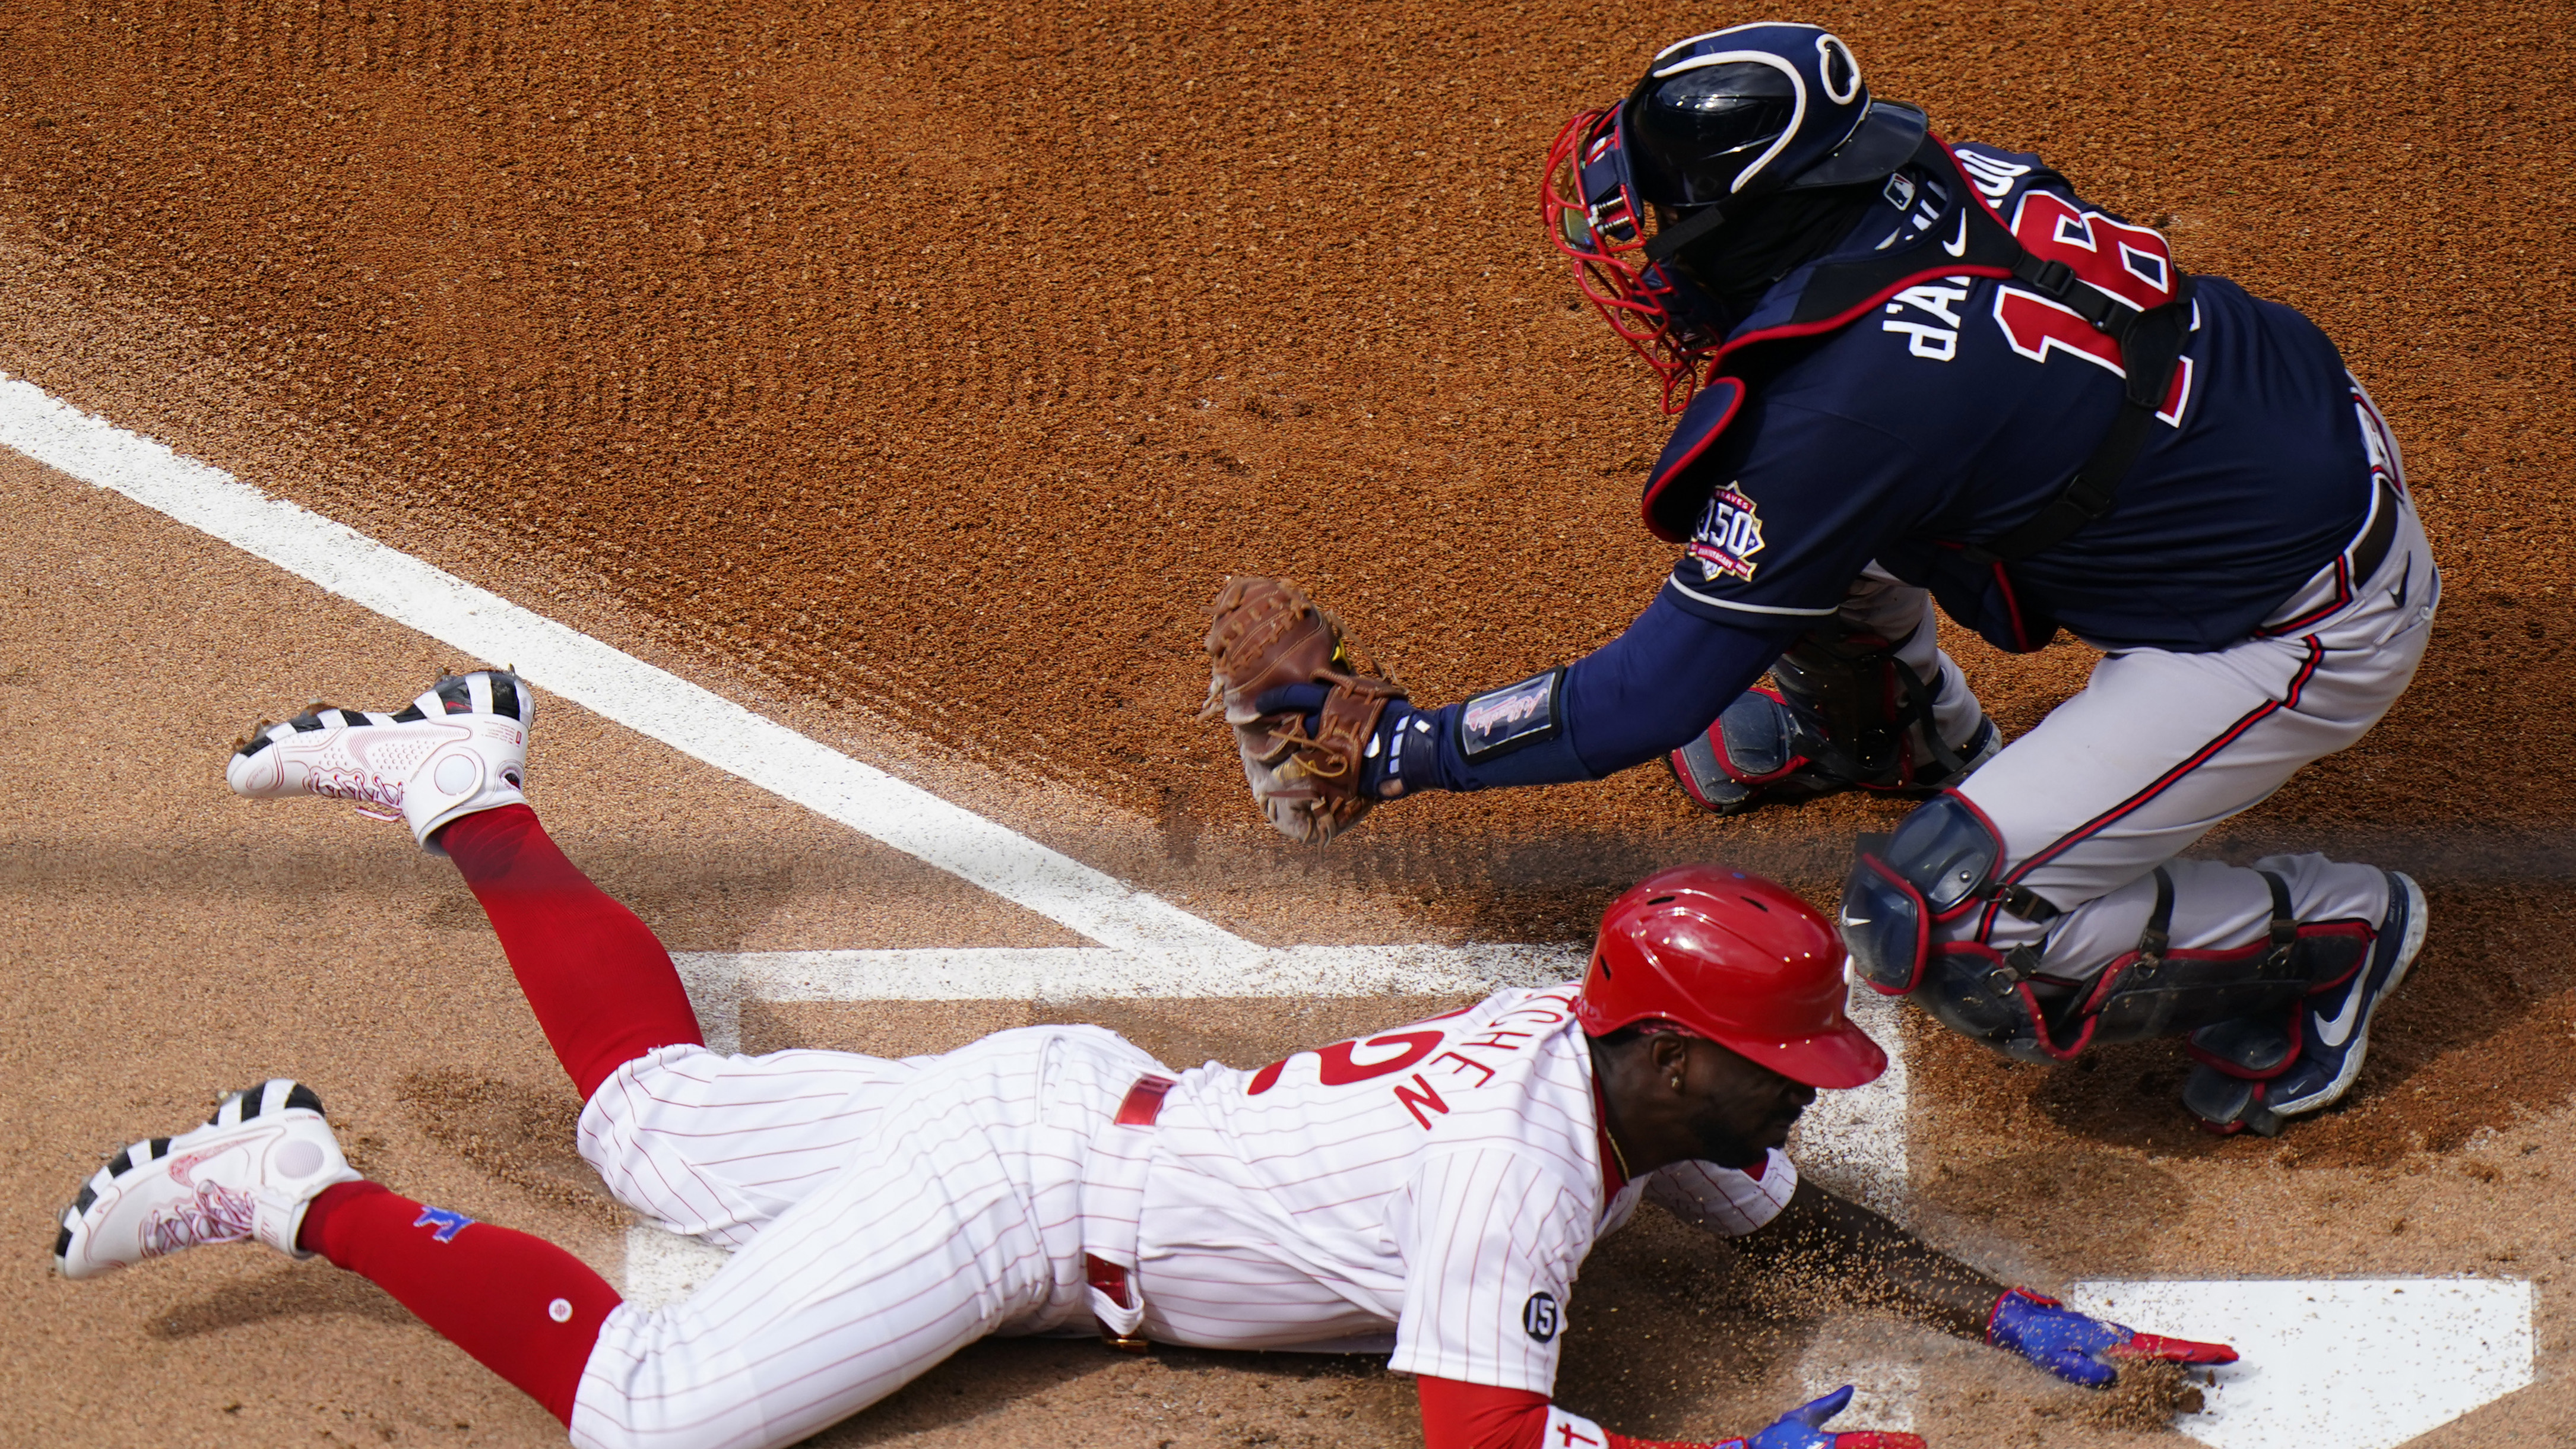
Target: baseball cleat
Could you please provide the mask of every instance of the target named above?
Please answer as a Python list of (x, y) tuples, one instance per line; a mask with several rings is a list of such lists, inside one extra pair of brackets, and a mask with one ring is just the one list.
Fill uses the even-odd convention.
[(224, 1098), (206, 1125), (174, 1137), (148, 1139), (121, 1151), (92, 1177), (62, 1217), (54, 1252), (56, 1270), (69, 1279), (87, 1278), (193, 1247), (255, 1240), (296, 1258), (311, 1257), (294, 1244), (307, 1204), (327, 1186), (361, 1179), (347, 1164), (313, 1090), (288, 1079), (274, 1079)]
[(405, 821), (426, 851), (441, 853), (428, 837), (459, 816), (524, 801), (525, 760), (534, 711), (533, 693), (507, 669), (444, 676), (407, 708), (391, 714), (320, 705), (282, 724), (263, 724), (237, 745), (226, 775), (233, 792), (253, 799), (310, 794), (353, 801), (365, 815)]
[(2264, 1136), (2277, 1135), (2291, 1117), (2320, 1111), (2346, 1096), (2362, 1068), (2376, 1011), (2404, 980), (2425, 939), (2427, 908), (2421, 888), (2408, 876), (2390, 871), (2391, 902), (2368, 957), (2346, 982), (2309, 997), (2300, 1006), (2296, 1024), (2227, 1023), (2192, 1034), (2193, 1054), (2201, 1059), (2184, 1084), (2183, 1101), (2208, 1129), (2225, 1135), (2248, 1130)]

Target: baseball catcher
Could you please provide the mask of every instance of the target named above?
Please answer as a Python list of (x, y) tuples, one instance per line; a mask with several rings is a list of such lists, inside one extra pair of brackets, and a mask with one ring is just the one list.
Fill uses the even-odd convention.
[[(1265, 738), (1331, 756), (1338, 824), (1402, 794), (1586, 780), (1661, 758), (1693, 805), (1724, 816), (1856, 790), (1925, 799), (1888, 839), (1864, 838), (1845, 888), (1841, 932), (1867, 981), (2007, 1056), (2059, 1063), (2094, 1045), (2186, 1034), (2195, 1060), (2182, 1101), (2211, 1131), (2270, 1133), (2345, 1096), (2360, 1070), (2374, 1015), (2407, 973), (2425, 935), (2424, 895), (2406, 876), (2302, 853), (2233, 866), (2176, 857), (2206, 832), (2369, 730), (2407, 685), (2423, 652), (2441, 587), (2389, 428), (2324, 334), (2295, 311), (2179, 267), (2161, 234), (2089, 204), (2037, 156), (1939, 140), (1916, 108), (1872, 98), (1845, 43), (1812, 25), (1754, 24), (1694, 37), (1660, 51), (1626, 97), (1568, 121), (1552, 149), (1541, 214), (1585, 297), (1654, 370), (1677, 424), (1643, 491), (1643, 523), (1681, 552), (1658, 596), (1619, 638), (1582, 659), (1435, 709), (1373, 684), (1366, 737), (1340, 677), (1269, 682), (1229, 709)], [(1935, 637), (1934, 605), (2000, 649), (2033, 652), (2065, 633), (2102, 653), (2086, 687), (2008, 747)]]
[[(98, 1170), (60, 1220), (56, 1266), (77, 1279), (193, 1247), (247, 1241), (363, 1274), (600, 1449), (755, 1449), (792, 1443), (864, 1408), (983, 1335), (1100, 1334), (1114, 1344), (1384, 1352), (1416, 1379), (1432, 1449), (1637, 1445), (1549, 1401), (1574, 1283), (1589, 1248), (1649, 1198), (1761, 1259), (1800, 1256), (1874, 1277), (1897, 1307), (2084, 1384), (2108, 1383), (2125, 1359), (2232, 1362), (2231, 1349), (2144, 1335), (1993, 1281), (1800, 1178), (1781, 1145), (1815, 1093), (1869, 1082), (1886, 1058), (1843, 1014), (1842, 948), (1828, 922), (1775, 885), (1712, 866), (1652, 876), (1611, 905), (1585, 981), (1501, 992), (1462, 1010), (1240, 1071), (1214, 1064), (1178, 1072), (1098, 1027), (1008, 1030), (945, 1056), (889, 1060), (820, 1050), (724, 1057), (706, 1049), (671, 960), (644, 924), (587, 880), (550, 841), (520, 791), (534, 700), (510, 673), (445, 677), (399, 714), (322, 708), (245, 740), (227, 770), (239, 794), (353, 798), (451, 859), (484, 907), (547, 1038), (584, 1099), (577, 1144), (614, 1196), (650, 1221), (736, 1251), (684, 1302), (645, 1311), (554, 1245), (399, 1195), (349, 1169), (314, 1090), (283, 1078), (225, 1097), (206, 1126), (134, 1143)], [(1847, 1388), (1728, 1445), (1758, 1449), (1920, 1449), (1913, 1434), (1827, 1431)]]

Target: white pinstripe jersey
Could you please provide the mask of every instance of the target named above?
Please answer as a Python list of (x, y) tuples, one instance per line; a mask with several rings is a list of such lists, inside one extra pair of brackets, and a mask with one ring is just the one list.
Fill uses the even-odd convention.
[(1144, 1188), (1137, 1249), (1149, 1337), (1211, 1347), (1387, 1348), (1395, 1370), (1538, 1392), (1551, 1390), (1572, 1283), (1593, 1242), (1624, 1223), (1642, 1194), (1722, 1236), (1752, 1232), (1777, 1214), (1796, 1185), (1795, 1168), (1775, 1150), (1758, 1176), (1691, 1161), (1607, 1191), (1589, 1048), (1571, 1013), (1578, 985), (1502, 991), (1461, 1012), (1305, 1052), (1250, 1073), (1211, 1064), (1183, 1074), (1162, 1108)]

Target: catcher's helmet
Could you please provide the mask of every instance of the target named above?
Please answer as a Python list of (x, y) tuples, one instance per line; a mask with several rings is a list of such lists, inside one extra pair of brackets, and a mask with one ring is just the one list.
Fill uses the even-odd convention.
[(1658, 872), (1621, 894), (1606, 911), (1575, 1013), (1586, 1034), (1597, 1036), (1649, 1019), (1670, 1022), (1802, 1083), (1819, 1088), (1852, 1088), (1876, 1079), (1887, 1066), (1887, 1055), (1845, 1013), (1844, 948), (1831, 921), (1796, 896), (1768, 880), (1719, 865), (1685, 865)]
[(1722, 340), (1723, 325), (1694, 287), (1675, 276), (1667, 262), (1679, 250), (1723, 227), (1753, 199), (1785, 191), (1860, 184), (1891, 174), (1913, 156), (1926, 134), (1926, 117), (1914, 107), (1871, 99), (1850, 51), (1838, 37), (1811, 25), (1760, 22), (1686, 39), (1658, 53), (1625, 99), (1572, 117), (1552, 145), (1542, 193), (1542, 211), (1552, 242), (1571, 260), (1579, 286), (1612, 326), (1664, 377), (1666, 409), (1677, 411), (1698, 381), (1696, 363)]
[(1731, 197), (1870, 181), (1889, 174), (1913, 156), (1927, 129), (1923, 113), (1911, 107), (1871, 100), (1850, 50), (1840, 39), (1814, 26), (1767, 23), (1739, 26), (1683, 41), (1660, 52), (1617, 112), (1633, 183), (1646, 202), (1675, 209), (1725, 203)]

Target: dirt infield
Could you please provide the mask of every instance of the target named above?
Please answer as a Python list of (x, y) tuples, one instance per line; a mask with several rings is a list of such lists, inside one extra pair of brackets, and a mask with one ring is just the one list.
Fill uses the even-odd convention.
[[(1634, 522), (1635, 488), (1664, 435), (1645, 372), (1579, 309), (1534, 224), (1539, 156), (1565, 113), (1618, 91), (1654, 43), (1741, 17), (1678, 5), (692, 4), (423, 0), (24, 0), (0, 13), (0, 367), (637, 652), (701, 665), (823, 725), (860, 720), (1102, 816), (1095, 860), (1261, 938), (1569, 940), (1641, 870), (1687, 856), (1726, 856), (1828, 895), (1854, 830), (1884, 828), (1893, 807), (1840, 800), (1785, 818), (1705, 822), (1650, 770), (1588, 787), (1408, 802), (1324, 856), (1297, 856), (1251, 820), (1230, 755), (1198, 725), (1200, 610), (1228, 571), (1283, 571), (1313, 588), (1426, 700), (1515, 679), (1610, 638), (1671, 561)], [(2576, 1094), (2576, 851), (2560, 741), (2576, 702), (2576, 589), (2563, 484), (2576, 460), (2566, 297), (2576, 280), (2562, 118), (2574, 108), (2553, 5), (1989, 3), (1954, 12), (1830, 3), (1805, 12), (1850, 39), (1877, 91), (1927, 105), (1943, 135), (2040, 150), (2095, 200), (2166, 228), (2184, 262), (2303, 308), (2335, 338), (2396, 425), (2448, 584), (2432, 650), (2412, 691), (2373, 735), (2212, 838), (2219, 853), (2316, 846), (2417, 871), (2432, 894), (2435, 932), (2349, 1110), (2274, 1142), (2202, 1140), (2171, 1105), (2180, 1059), (2162, 1046), (2107, 1052), (2086, 1072), (2012, 1069), (1936, 1035), (1916, 1041), (1918, 1184), (1955, 1239), (2060, 1279), (2095, 1272), (2514, 1272), (2542, 1283), (2544, 1379), (2566, 1350), (2558, 1275), (2576, 1231), (2546, 1186)], [(655, 924), (713, 941), (806, 945), (1052, 943), (1059, 933), (763, 805), (687, 850), (635, 833), (602, 840)], [(849, 1433), (951, 1442), (1173, 1418), (1172, 1444), (1299, 1442), (1291, 1413), (1238, 1430), (1173, 1405), (1355, 1417), (1343, 1440), (1410, 1435), (1401, 1392), (1337, 1368), (1227, 1368), (1202, 1355), (1104, 1370), (1067, 1350), (990, 1347)], [(1713, 1370), (1686, 1351), (1708, 1305), (1757, 1341), (1741, 1291), (1663, 1272), (1660, 1239), (1616, 1252), (1586, 1297), (1656, 1321), (1664, 1352), (1575, 1345), (1568, 1394), (1638, 1433), (1712, 1428), (1694, 1416), (1776, 1388), (1805, 1343)], [(44, 548), (11, 549), (24, 597), (70, 612), (7, 643), (0, 688), (59, 701), (56, 658), (104, 661), (89, 683), (126, 702), (160, 687), (144, 656), (100, 648), (118, 590), (166, 538), (98, 545), (92, 581), (43, 583)], [(2125, 1442), (2029, 1384), (1917, 1343), (1958, 1384), (1927, 1412), (1988, 1442)], [(22, 938), (63, 906), (56, 850), (97, 833), (20, 785), (6, 796), (7, 919)], [(2023, 730), (2083, 679), (2080, 647), (2017, 660), (1951, 640), (2001, 724)], [(33, 1212), (110, 1117), (173, 1104), (136, 1061), (130, 1088), (30, 1154), (10, 1205)], [(327, 630), (309, 648), (190, 674), (262, 710), (326, 688)], [(420, 1361), (418, 1337), (353, 1299), (247, 1315), (357, 1322), (365, 1346), (340, 1394)], [(581, 1211), (417, 1131), (400, 1162), (577, 1225)], [(202, 1332), (152, 1340), (188, 1388), (239, 1380), (245, 1347), (219, 1312)], [(239, 883), (181, 872), (154, 884), (155, 970), (180, 971), (179, 918)], [(2576, 1421), (2554, 1381), (2447, 1434), (2465, 1445)], [(107, 1017), (71, 1033), (28, 1027), (4, 1064), (30, 1101)], [(399, 1081), (524, 1115), (393, 1046), (380, 1113), (403, 1122)], [(67, 1442), (113, 1380), (42, 1386)], [(441, 1441), (409, 1390), (369, 1403), (389, 1436)], [(850, 903), (884, 890), (906, 902), (883, 936), (853, 941)], [(278, 1443), (214, 1403), (181, 1440)], [(766, 1023), (775, 1040), (846, 1040), (851, 1023), (822, 1012)], [(83, 1009), (195, 999), (152, 976)], [(956, 1385), (1009, 1388), (981, 1417), (935, 1407)], [(499, 1407), (464, 1418), (520, 1443), (545, 1426)], [(16, 1329), (73, 1306), (59, 1296), (8, 1299)], [(12, 485), (32, 509), (61, 507), (58, 480)], [(0, 1383), (44, 1376), (11, 1350)]]

